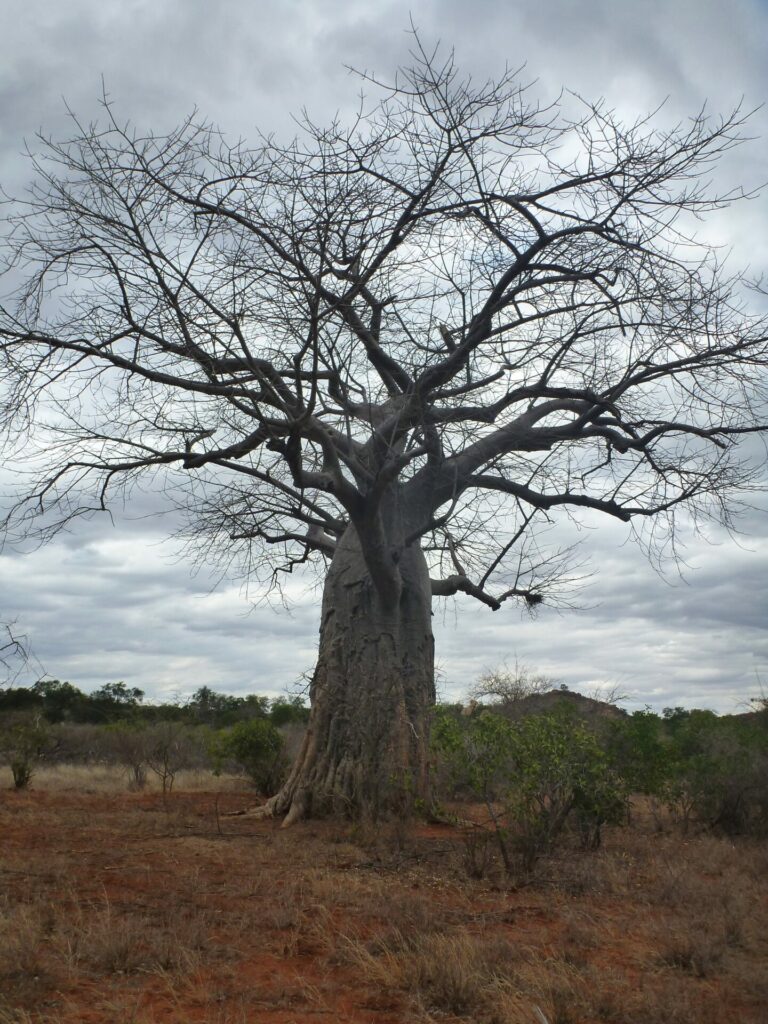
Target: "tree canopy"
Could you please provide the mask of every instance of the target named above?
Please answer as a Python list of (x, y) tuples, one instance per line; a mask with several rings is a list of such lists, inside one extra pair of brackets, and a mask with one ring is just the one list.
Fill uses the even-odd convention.
[(37, 176), (28, 197), (7, 212), (6, 265), (22, 275), (14, 306), (6, 298), (0, 320), (5, 376), (5, 423), (35, 427), (24, 458), (34, 481), (14, 517), (37, 517), (46, 533), (86, 510), (103, 508), (146, 471), (187, 470), (188, 490), (181, 500), (204, 535), (246, 555), (249, 573), (267, 577), (315, 554), (328, 555), (349, 521), (361, 527), (367, 561), (382, 586), (394, 585), (396, 570), (381, 552), (380, 510), (394, 479), (409, 513), (408, 544), (421, 540), (444, 569), (437, 591), (468, 590), (493, 607), (512, 594), (537, 600), (553, 567), (533, 553), (537, 526), (558, 506), (594, 509), (622, 519), (669, 516), (681, 505), (697, 513), (727, 515), (726, 499), (746, 480), (736, 442), (761, 420), (766, 326), (744, 315), (736, 281), (722, 275), (714, 250), (690, 241), (691, 220), (738, 196), (713, 194), (704, 175), (742, 133), (741, 113), (713, 122), (701, 115), (675, 130), (657, 130), (648, 119), (622, 126), (605, 105), (587, 106), (576, 123), (536, 103), (514, 73), (476, 87), (452, 63), (419, 51), (415, 65), (390, 85), (366, 79), (373, 94), (354, 124), (319, 127), (305, 119), (292, 143), (233, 144), (194, 116), (165, 137), (124, 125), (106, 102), (104, 124), (80, 125), (66, 142), (42, 139), (32, 159)]

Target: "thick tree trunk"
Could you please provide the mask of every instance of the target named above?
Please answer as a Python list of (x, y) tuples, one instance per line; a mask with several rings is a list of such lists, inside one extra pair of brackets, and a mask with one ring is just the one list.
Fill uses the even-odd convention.
[(417, 803), (428, 800), (429, 721), (434, 703), (434, 644), (432, 635), (430, 582), (425, 559), (417, 544), (401, 550), (397, 568), (402, 582), (398, 601), (384, 603), (368, 572), (354, 528), (350, 528), (339, 543), (327, 575), (323, 598), (319, 656), (311, 687), (311, 714), (303, 746), (283, 788), (263, 809), (264, 814), (285, 815), (285, 826), (302, 817), (338, 813), (356, 819), (409, 813)]

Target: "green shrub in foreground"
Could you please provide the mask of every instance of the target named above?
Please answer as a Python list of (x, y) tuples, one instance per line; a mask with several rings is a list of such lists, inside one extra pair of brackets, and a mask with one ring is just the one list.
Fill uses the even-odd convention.
[(262, 795), (269, 796), (276, 792), (282, 780), (285, 769), (284, 746), (283, 738), (274, 724), (265, 718), (239, 722), (228, 729), (216, 731), (209, 737), (208, 752), (214, 772), (221, 772), (228, 764), (245, 773)]
[(511, 872), (518, 866), (529, 872), (541, 855), (552, 850), (570, 820), (578, 825), (584, 846), (599, 846), (601, 825), (622, 819), (626, 804), (626, 789), (592, 732), (565, 708), (549, 714), (534, 715), (513, 723), (488, 710), (468, 718), (438, 712), (433, 731), (436, 751), (447, 763), (455, 781), (468, 788), (487, 806), (506, 868)]

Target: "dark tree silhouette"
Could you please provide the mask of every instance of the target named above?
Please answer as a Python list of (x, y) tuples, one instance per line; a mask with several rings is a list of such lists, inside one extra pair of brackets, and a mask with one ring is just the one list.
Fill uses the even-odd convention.
[(713, 122), (702, 115), (673, 130), (657, 130), (649, 119), (622, 125), (604, 105), (585, 106), (579, 121), (535, 104), (515, 73), (478, 85), (462, 77), (451, 58), (425, 52), (417, 41), (413, 64), (388, 85), (363, 75), (370, 94), (354, 123), (318, 127), (305, 116), (293, 143), (232, 144), (193, 116), (169, 135), (143, 134), (120, 121), (105, 98), (103, 124), (75, 124), (70, 140), (39, 139), (30, 193), (8, 209), (7, 277), (18, 286), (0, 312), (5, 422), (10, 444), (23, 440), (29, 481), (7, 521), (53, 534), (74, 517), (106, 508), (146, 476), (161, 477), (173, 502), (186, 508), (197, 541), (243, 559), (250, 579), (266, 584), (307, 561), (326, 573), (309, 731), (287, 782), (265, 809), (290, 820), (336, 808), (354, 816), (399, 811), (428, 796), (428, 733), (434, 693), (432, 597), (468, 594), (494, 610), (512, 598), (530, 607), (554, 598), (568, 573), (567, 552), (546, 552), (539, 531), (557, 515), (591, 510), (623, 521), (651, 519), (657, 536), (673, 536), (675, 511), (729, 521), (734, 500), (751, 479), (737, 444), (743, 434), (761, 429), (767, 328), (741, 306), (742, 280), (725, 276), (713, 250), (687, 237), (696, 219), (743, 194), (714, 195), (706, 177), (714, 162), (741, 139), (741, 113)]

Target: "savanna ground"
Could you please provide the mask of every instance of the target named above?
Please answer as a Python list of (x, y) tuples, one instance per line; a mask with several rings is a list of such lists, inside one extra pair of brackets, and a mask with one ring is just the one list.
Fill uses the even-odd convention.
[(482, 829), (448, 825), (355, 828), (331, 823), (302, 823), (287, 831), (231, 812), (250, 806), (251, 797), (236, 780), (201, 774), (178, 778), (173, 794), (128, 792), (117, 769), (59, 767), (39, 771), (30, 790), (13, 792), (8, 769), (0, 770), (0, 1024), (159, 1024), (336, 1021), (360, 1024), (479, 1022), (483, 1024), (733, 1024), (764, 1024), (768, 1019), (768, 846), (662, 829), (637, 807), (631, 827), (608, 829), (598, 852), (569, 849), (540, 862), (530, 879), (510, 879), (501, 873), (492, 844)]

